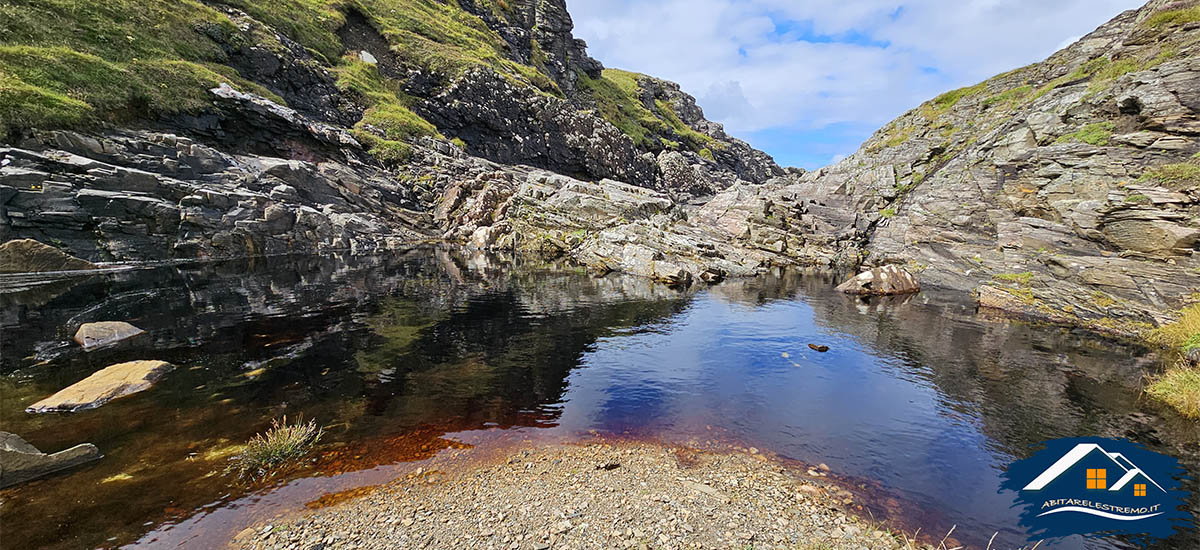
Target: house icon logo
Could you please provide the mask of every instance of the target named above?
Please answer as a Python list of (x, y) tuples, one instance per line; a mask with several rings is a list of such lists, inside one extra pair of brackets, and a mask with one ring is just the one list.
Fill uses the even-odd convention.
[(1185, 472), (1175, 459), (1124, 440), (1093, 438), (1071, 438), (1044, 442), (1045, 447), (1029, 458), (1012, 464), (1006, 472), (1002, 490), (1017, 492), (1015, 506), (1024, 508), (1020, 521), (1030, 532), (1031, 540), (1073, 535), (1105, 536), (1124, 535), (1137, 539), (1154, 539), (1170, 537), (1178, 532), (1196, 528), (1187, 510), (1187, 493), (1179, 488)]

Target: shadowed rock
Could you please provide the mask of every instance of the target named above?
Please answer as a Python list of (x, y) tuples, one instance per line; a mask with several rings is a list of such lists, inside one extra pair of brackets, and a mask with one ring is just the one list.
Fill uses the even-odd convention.
[(112, 400), (148, 389), (163, 375), (174, 368), (171, 364), (161, 361), (133, 361), (110, 366), (95, 373), (83, 380), (56, 393), (28, 407), (25, 412), (33, 413), (56, 412), (75, 412), (98, 407)]
[(920, 284), (916, 278), (901, 267), (894, 265), (886, 265), (861, 273), (838, 286), (837, 289), (843, 293), (865, 295), (891, 295), (917, 293), (920, 289)]
[(92, 263), (69, 255), (55, 248), (32, 239), (18, 239), (8, 241), (0, 245), (0, 273), (16, 273), (62, 271), (92, 269), (97, 267)]
[(103, 322), (87, 323), (80, 326), (74, 337), (74, 341), (80, 345), (86, 352), (112, 347), (145, 334), (144, 330), (125, 322), (115, 321), (107, 321)]
[(89, 443), (84, 443), (56, 453), (50, 454), (43, 453), (17, 435), (6, 432), (0, 432), (0, 489), (34, 479), (61, 470), (73, 467), (102, 457), (97, 448)]

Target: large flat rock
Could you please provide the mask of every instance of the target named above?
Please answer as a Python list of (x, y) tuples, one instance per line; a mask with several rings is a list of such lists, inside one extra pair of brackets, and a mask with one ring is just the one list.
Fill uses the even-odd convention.
[(81, 444), (53, 454), (43, 453), (17, 435), (6, 432), (0, 432), (0, 488), (6, 487), (34, 479), (61, 470), (73, 467), (101, 457), (98, 449), (90, 443)]
[(98, 407), (112, 400), (145, 390), (174, 367), (165, 361), (134, 361), (112, 365), (93, 374), (87, 378), (56, 393), (28, 407), (25, 412), (33, 413), (56, 412), (74, 412)]

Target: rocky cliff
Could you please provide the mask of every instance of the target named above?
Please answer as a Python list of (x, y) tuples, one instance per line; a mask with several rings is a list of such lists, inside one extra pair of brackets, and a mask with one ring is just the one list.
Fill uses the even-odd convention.
[(288, 4), (227, 1), (98, 5), (29, 0), (0, 6), (0, 118), (9, 146), (0, 150), (0, 239), (33, 238), (94, 262), (337, 250), (369, 251), (436, 239), (466, 246), (572, 258), (598, 272), (623, 270), (678, 285), (760, 273), (770, 266), (796, 264), (843, 266), (905, 264), (929, 286), (973, 293), (983, 305), (1041, 317), (1123, 330), (1162, 323), (1200, 286), (1200, 224), (1199, 5), (1158, 0), (1122, 15), (1047, 60), (932, 99), (885, 126), (849, 158), (816, 172), (780, 169), (768, 156), (723, 132), (675, 83), (601, 66), (571, 34), (573, 25), (562, 0), (429, 2), (390, 0)]
[(1200, 287), (1200, 262), (1195, 255), (1200, 237), (1200, 94), (1200, 8), (1193, 2), (1154, 0), (1140, 9), (1124, 13), (1043, 62), (1002, 74), (982, 83), (938, 96), (883, 127), (856, 153), (834, 165), (807, 175), (789, 188), (834, 211), (821, 217), (833, 226), (849, 228), (848, 211), (867, 223), (858, 246), (869, 264), (902, 262), (921, 272), (926, 283), (976, 291), (981, 304), (1054, 319), (1075, 320), (1117, 328), (1158, 323)]

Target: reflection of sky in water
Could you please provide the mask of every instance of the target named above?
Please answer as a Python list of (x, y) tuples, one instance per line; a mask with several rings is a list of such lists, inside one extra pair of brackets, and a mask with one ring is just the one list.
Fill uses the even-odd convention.
[[(570, 376), (559, 425), (570, 431), (597, 429), (618, 432), (628, 430), (680, 438), (703, 434), (706, 425), (722, 428), (749, 444), (759, 445), (791, 458), (826, 463), (841, 473), (878, 480), (923, 511), (923, 520), (945, 529), (957, 523), (961, 540), (985, 543), (993, 531), (1017, 524), (1012, 495), (998, 493), (1000, 468), (1012, 458), (990, 448), (977, 416), (959, 411), (972, 409), (945, 401), (923, 374), (927, 367), (879, 355), (850, 336), (816, 325), (812, 306), (798, 301), (780, 301), (757, 307), (734, 304), (704, 293), (670, 322), (630, 330), (596, 341)], [(1008, 547), (1020, 546), (1024, 536), (1014, 531), (996, 537)], [(829, 345), (825, 354), (808, 348), (809, 343)], [(1069, 540), (1054, 547), (1078, 547), (1080, 540)]]

